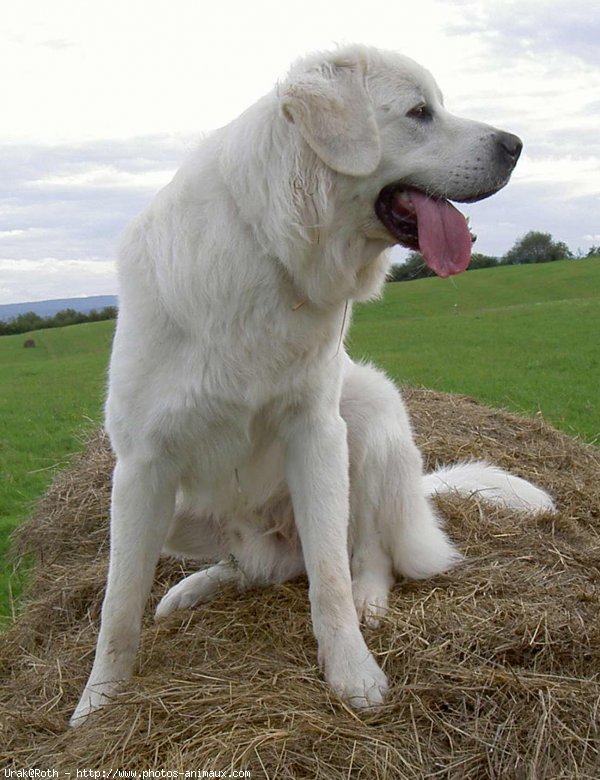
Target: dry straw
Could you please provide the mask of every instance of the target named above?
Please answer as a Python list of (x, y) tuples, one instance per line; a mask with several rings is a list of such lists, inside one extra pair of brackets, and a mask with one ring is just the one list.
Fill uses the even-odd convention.
[(19, 550), (33, 553), (36, 561), (29, 596), (16, 625), (0, 638), (0, 664), (4, 681), (0, 697), (0, 766), (75, 771), (85, 769), (251, 771), (253, 778), (474, 778), (600, 778), (598, 723), (600, 702), (600, 611), (599, 606), (600, 452), (549, 428), (539, 419), (529, 420), (489, 409), (469, 399), (414, 389), (406, 392), (419, 440), (430, 464), (482, 456), (542, 484), (554, 494), (560, 508), (559, 516), (524, 517), (454, 496), (440, 501), (450, 531), (468, 557), (462, 568), (426, 582), (397, 584), (383, 627), (366, 632), (367, 641), (393, 682), (388, 704), (375, 713), (357, 715), (332, 696), (318, 673), (304, 581), (242, 594), (231, 591), (193, 612), (178, 612), (158, 627), (152, 623), (152, 608), (169, 583), (182, 575), (180, 563), (162, 561), (147, 614), (135, 677), (110, 706), (76, 731), (65, 726), (91, 666), (105, 576), (108, 546), (106, 525), (112, 459), (105, 439), (99, 433), (71, 469), (60, 475), (18, 537)]

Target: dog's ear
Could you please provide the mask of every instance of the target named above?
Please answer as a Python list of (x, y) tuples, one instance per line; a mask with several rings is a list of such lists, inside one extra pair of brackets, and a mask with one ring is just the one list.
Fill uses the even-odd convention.
[(370, 99), (364, 86), (362, 73), (357, 65), (332, 65), (306, 72), (287, 83), (282, 98), (281, 107), (285, 117), (296, 125), (303, 138), (323, 162), (331, 168), (343, 174), (362, 176), (372, 173), (379, 164), (381, 153), (379, 133)]

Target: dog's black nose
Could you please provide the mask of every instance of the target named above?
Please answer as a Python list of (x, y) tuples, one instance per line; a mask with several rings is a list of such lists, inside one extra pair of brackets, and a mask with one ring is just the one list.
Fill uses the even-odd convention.
[(503, 156), (508, 158), (514, 165), (517, 161), (523, 148), (523, 144), (520, 138), (513, 134), (504, 132), (498, 132), (497, 137), (497, 142)]

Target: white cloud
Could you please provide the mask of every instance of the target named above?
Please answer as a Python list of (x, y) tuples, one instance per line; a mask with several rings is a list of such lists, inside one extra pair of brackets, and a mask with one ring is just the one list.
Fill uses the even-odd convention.
[(456, 32), (463, 34), (477, 30), (491, 50), (506, 58), (515, 56), (534, 57), (543, 54), (546, 59), (554, 60), (562, 55), (577, 60), (588, 60), (600, 65), (600, 52), (598, 48), (598, 40), (600, 36), (600, 16), (592, 10), (589, 0), (481, 0), (468, 3), (472, 12), (467, 18), (452, 23)]
[(525, 154), (513, 176), (513, 188), (519, 184), (535, 184), (544, 185), (546, 191), (543, 197), (556, 199), (558, 202), (593, 195), (600, 195), (600, 157), (594, 156), (575, 158), (568, 154), (562, 157), (543, 157), (533, 158)]
[(166, 185), (173, 177), (174, 170), (152, 170), (135, 173), (118, 169), (114, 166), (106, 165), (105, 166), (93, 167), (70, 173), (63, 172), (27, 182), (27, 186), (42, 189), (58, 190), (63, 189), (84, 189), (88, 190), (103, 189), (148, 189), (154, 191)]
[(19, 236), (23, 236), (27, 235), (30, 229), (16, 229), (12, 230), (0, 231), (0, 242), (2, 239), (13, 238)]
[[(85, 0), (22, 0), (6, 5), (0, 37), (0, 71), (3, 75), (2, 112), (9, 120), (0, 123), (0, 255), (23, 264), (22, 276), (30, 290), (33, 277), (25, 263), (96, 257), (104, 263), (113, 260), (116, 237), (128, 219), (148, 203), (153, 192), (164, 186), (200, 133), (229, 121), (266, 92), (298, 55), (352, 40), (403, 51), (430, 68), (442, 86), (449, 109), (518, 133), (525, 141), (525, 154), (508, 189), (491, 200), (467, 208), (479, 237), (477, 250), (501, 255), (528, 229), (543, 229), (576, 249), (596, 232), (600, 171), (600, 47), (600, 18), (585, 0), (423, 0), (406, 10), (406, 4), (372, 0), (367, 7), (340, 0), (304, 0), (301, 14), (278, 0), (205, 4), (199, 0), (106, 0), (102, 5)], [(61, 266), (64, 285), (96, 285), (99, 275), (81, 271), (90, 260), (82, 260), (83, 266)], [(41, 267), (38, 287), (60, 277)], [(16, 296), (23, 294), (14, 268), (10, 286)]]
[(106, 294), (115, 294), (117, 287), (115, 262), (91, 259), (83, 260), (60, 260), (48, 257), (37, 260), (0, 259), (0, 277), (2, 281), (0, 288), (0, 303), (5, 303)]

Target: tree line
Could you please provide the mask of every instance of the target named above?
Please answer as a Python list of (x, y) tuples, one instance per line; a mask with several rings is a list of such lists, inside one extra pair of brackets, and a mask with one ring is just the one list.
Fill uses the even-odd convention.
[[(470, 265), (468, 270), (506, 265), (514, 265), (549, 262), (565, 259), (574, 259), (574, 255), (565, 243), (554, 241), (551, 234), (535, 231), (531, 231), (516, 241), (514, 246), (501, 258), (477, 253), (473, 253)], [(414, 279), (433, 276), (434, 272), (426, 265), (422, 256), (419, 252), (414, 251), (409, 253), (407, 260), (404, 264), (393, 266), (388, 277), (389, 281), (408, 281)], [(584, 257), (600, 256), (600, 246), (592, 246)]]
[(43, 317), (31, 311), (19, 315), (8, 321), (0, 321), (0, 335), (13, 335), (41, 329), (58, 327), (89, 322), (116, 319), (117, 315), (117, 306), (108, 306), (99, 310), (93, 309), (86, 313), (79, 312), (71, 308), (61, 310), (53, 316)]

